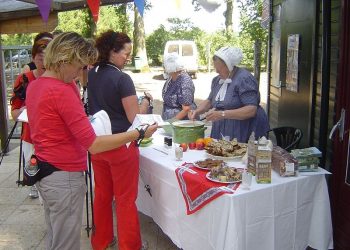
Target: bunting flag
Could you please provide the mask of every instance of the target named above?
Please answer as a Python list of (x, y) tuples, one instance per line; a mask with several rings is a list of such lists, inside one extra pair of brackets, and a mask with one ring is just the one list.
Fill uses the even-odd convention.
[(99, 15), (99, 12), (100, 0), (87, 0), (88, 5), (92, 14), (94, 22), (97, 23)]
[(215, 11), (220, 5), (224, 3), (224, 1), (222, 0), (198, 0), (199, 3), (206, 11), (211, 12)]
[(36, 4), (37, 4), (41, 15), (44, 22), (47, 24), (50, 11), (51, 5), (51, 0), (36, 0)]
[(145, 1), (146, 0), (134, 0), (134, 4), (135, 4), (141, 16), (143, 16)]

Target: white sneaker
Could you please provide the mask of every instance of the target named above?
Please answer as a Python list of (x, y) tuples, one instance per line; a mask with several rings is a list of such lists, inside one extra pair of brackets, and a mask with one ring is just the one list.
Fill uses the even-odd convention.
[(149, 247), (148, 241), (144, 240), (146, 241), (142, 241), (142, 243), (141, 250), (147, 250)]
[(33, 185), (30, 189), (29, 196), (31, 199), (35, 199), (39, 197), (38, 191), (36, 187)]

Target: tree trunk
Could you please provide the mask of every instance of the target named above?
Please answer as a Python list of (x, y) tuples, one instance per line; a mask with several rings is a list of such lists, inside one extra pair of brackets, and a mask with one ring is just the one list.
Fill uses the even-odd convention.
[(143, 19), (137, 9), (135, 4), (134, 9), (134, 24), (133, 43), (134, 47), (133, 48), (133, 54), (134, 58), (138, 57), (140, 61), (140, 69), (143, 73), (149, 71), (149, 68), (147, 55), (145, 43), (145, 38), (144, 23)]
[(254, 75), (257, 80), (259, 86), (260, 82), (260, 78), (261, 64), (261, 48), (262, 44), (260, 40), (255, 40), (254, 45)]
[(233, 20), (232, 22), (233, 14), (233, 0), (227, 0), (226, 5), (227, 7), (224, 15), (225, 17), (225, 22), (226, 32), (231, 33), (233, 32), (232, 26)]

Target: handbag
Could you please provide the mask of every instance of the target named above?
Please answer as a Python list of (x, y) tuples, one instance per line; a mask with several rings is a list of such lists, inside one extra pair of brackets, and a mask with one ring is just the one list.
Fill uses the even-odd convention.
[(37, 182), (46, 177), (50, 175), (54, 172), (57, 171), (62, 171), (51, 164), (50, 163), (39, 160), (35, 155), (32, 155), (29, 162), (25, 163), (23, 170), (23, 178), (22, 185), (31, 186), (32, 186)]

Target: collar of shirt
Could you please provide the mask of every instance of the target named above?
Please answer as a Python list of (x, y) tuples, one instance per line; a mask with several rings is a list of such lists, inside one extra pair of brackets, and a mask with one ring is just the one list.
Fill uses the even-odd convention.
[(220, 79), (219, 82), (220, 86), (221, 85), (225, 83), (228, 84), (232, 82), (232, 79), (228, 78), (226, 79)]

